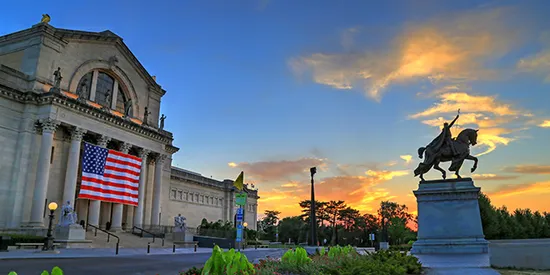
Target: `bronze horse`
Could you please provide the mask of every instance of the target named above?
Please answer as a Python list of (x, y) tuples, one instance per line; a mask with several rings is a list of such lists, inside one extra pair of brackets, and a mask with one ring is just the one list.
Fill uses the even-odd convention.
[(442, 162), (452, 161), (450, 168), (449, 166), (449, 171), (455, 171), (456, 178), (461, 178), (459, 171), (465, 159), (473, 160), (474, 164), (471, 170), (472, 174), (477, 169), (478, 159), (470, 154), (470, 145), (475, 146), (477, 143), (478, 130), (474, 129), (465, 129), (460, 132), (456, 139), (452, 139), (452, 141), (456, 154), (454, 154), (450, 144), (444, 144), (439, 150), (435, 150), (430, 146), (418, 148), (419, 159), (425, 157), (424, 162), (420, 163), (414, 171), (415, 177), (419, 175), (421, 180), (424, 181), (423, 174), (427, 173), (432, 167), (442, 173), (443, 179), (446, 179), (446, 172), (438, 165)]

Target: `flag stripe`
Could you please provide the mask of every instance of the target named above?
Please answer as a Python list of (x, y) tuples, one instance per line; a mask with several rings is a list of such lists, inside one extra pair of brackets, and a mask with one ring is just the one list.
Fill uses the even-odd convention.
[(135, 176), (139, 178), (140, 172), (140, 170), (138, 169), (134, 169), (133, 167), (129, 168), (121, 165), (116, 164), (112, 165), (111, 163), (107, 163), (105, 167), (106, 170), (114, 171), (118, 172), (127, 173)]
[(98, 178), (98, 176), (93, 174), (90, 176), (83, 174), (82, 179), (83, 183), (85, 181), (87, 182), (103, 184), (107, 186), (114, 186), (124, 188), (124, 187), (138, 190), (139, 184), (140, 183), (133, 183), (123, 180), (119, 180), (106, 178), (104, 179)]
[(138, 202), (139, 185), (139, 181), (141, 169), (141, 159), (131, 155), (100, 147), (88, 143), (84, 143), (85, 148), (82, 160), (82, 177), (79, 195), (79, 198), (83, 198), (108, 202), (120, 203), (137, 206)]
[(131, 169), (132, 167), (138, 170), (138, 172), (141, 167), (141, 164), (138, 164), (120, 159), (109, 156), (107, 159), (107, 163), (111, 165), (117, 165), (115, 164), (121, 165), (118, 167), (126, 167), (127, 169)]
[(110, 189), (120, 191), (125, 191), (130, 192), (135, 190), (136, 194), (139, 189), (138, 185), (132, 186), (131, 186), (124, 184), (114, 183), (110, 182), (102, 181), (99, 179), (87, 177), (85, 179), (83, 175), (83, 180), (87, 180), (87, 184), (84, 186), (89, 186), (101, 188), (102, 187), (106, 189)]
[(109, 153), (110, 155), (111, 153), (112, 157), (119, 157), (128, 161), (129, 161), (133, 162), (137, 164), (141, 164), (141, 158), (127, 154), (113, 150), (110, 150)]
[(138, 194), (131, 194), (130, 192), (111, 190), (115, 188), (106, 188), (100, 184), (99, 187), (95, 187), (91, 185), (87, 185), (82, 187), (81, 186), (81, 190), (85, 190), (99, 192), (103, 194), (115, 195), (120, 196), (131, 198), (138, 198)]

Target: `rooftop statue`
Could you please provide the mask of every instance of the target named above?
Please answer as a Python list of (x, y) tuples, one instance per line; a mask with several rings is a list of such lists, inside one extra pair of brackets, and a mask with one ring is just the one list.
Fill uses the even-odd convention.
[(438, 165), (442, 162), (452, 162), (448, 170), (450, 171), (454, 171), (457, 178), (462, 178), (459, 174), (460, 169), (465, 159), (473, 160), (474, 164), (471, 170), (472, 174), (477, 169), (478, 159), (470, 154), (470, 145), (475, 146), (477, 143), (478, 129), (465, 129), (459, 133), (456, 138), (452, 138), (451, 128), (460, 116), (460, 108), (456, 117), (450, 124), (446, 122), (444, 123), (442, 131), (432, 142), (425, 147), (418, 148), (418, 154), (421, 159), (424, 157), (424, 161), (418, 165), (414, 172), (415, 177), (419, 175), (422, 182), (425, 181), (423, 175), (429, 171), (432, 167), (442, 173), (443, 179), (446, 179), (446, 172)]

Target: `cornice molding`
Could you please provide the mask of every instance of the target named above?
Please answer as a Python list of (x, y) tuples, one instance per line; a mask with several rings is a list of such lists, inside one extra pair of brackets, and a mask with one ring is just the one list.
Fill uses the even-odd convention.
[(48, 105), (48, 104), (65, 107), (76, 111), (86, 116), (99, 119), (109, 124), (117, 126), (131, 131), (140, 135), (160, 142), (166, 145), (172, 144), (173, 136), (170, 132), (164, 131), (158, 131), (153, 128), (136, 124), (131, 121), (106, 112), (72, 98), (63, 95), (58, 93), (44, 93), (40, 94), (35, 92), (22, 92), (4, 85), (0, 84), (0, 96), (25, 104)]

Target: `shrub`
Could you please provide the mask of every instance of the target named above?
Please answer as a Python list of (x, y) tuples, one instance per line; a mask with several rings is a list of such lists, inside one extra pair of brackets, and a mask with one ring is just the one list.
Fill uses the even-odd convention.
[(44, 241), (44, 237), (42, 236), (27, 235), (17, 234), (5, 234), (2, 236), (7, 236), (11, 238), (9, 241), (7, 241), (8, 246), (15, 246), (16, 243), (40, 243)]
[(180, 274), (178, 275), (200, 275), (202, 272), (203, 268), (192, 267), (192, 268), (184, 272), (180, 272)]
[(220, 247), (216, 245), (213, 249), (212, 255), (207, 261), (201, 273), (203, 275), (226, 275), (241, 274), (246, 275), (255, 273), (254, 266), (250, 263), (245, 255), (235, 251), (234, 249), (224, 252)]
[[(52, 269), (51, 275), (63, 275), (63, 271), (58, 267), (57, 266)], [(47, 271), (45, 270), (40, 274), (43, 275), (49, 275), (51, 274)], [(13, 271), (8, 274), (9, 275), (17, 275), (17, 273)]]

